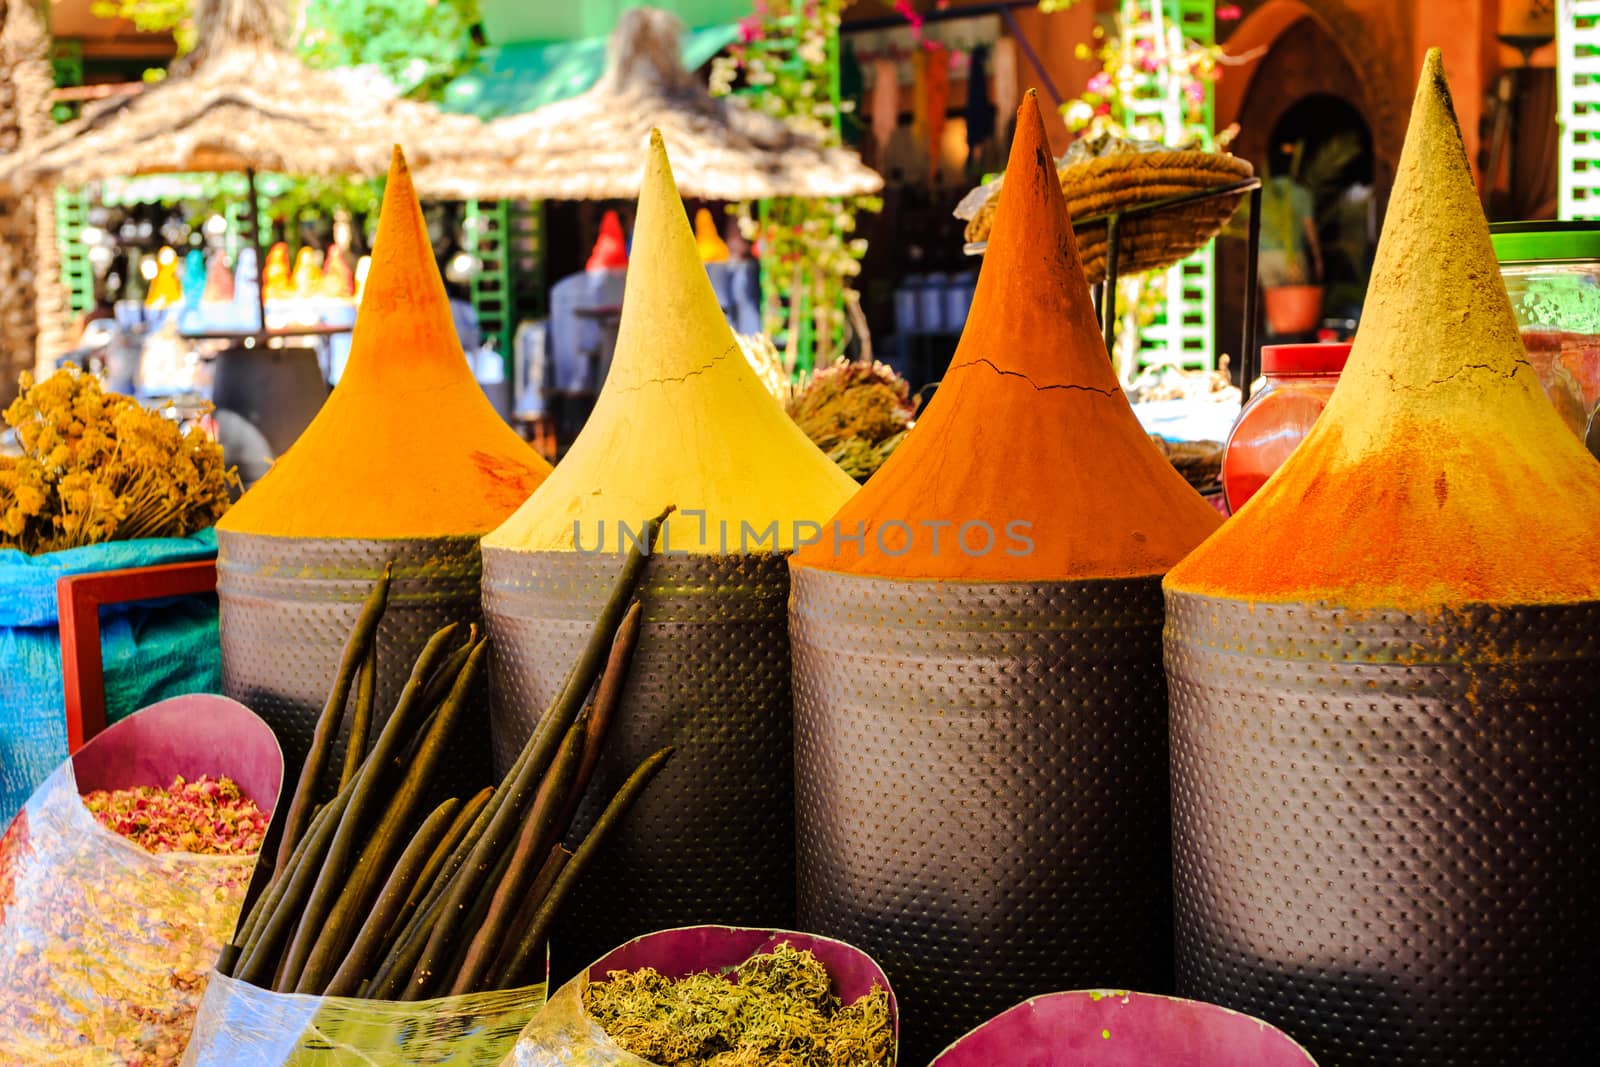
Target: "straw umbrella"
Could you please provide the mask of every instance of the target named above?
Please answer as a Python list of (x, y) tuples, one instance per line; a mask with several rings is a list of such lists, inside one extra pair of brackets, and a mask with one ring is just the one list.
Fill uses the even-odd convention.
[(197, 47), (172, 65), (167, 78), (139, 93), (88, 104), (82, 116), (0, 166), (0, 185), (81, 184), (113, 177), (163, 172), (242, 171), (247, 175), (252, 218), (255, 207), (254, 173), (264, 171), (320, 176), (335, 175), (376, 176), (385, 173), (394, 144), (405, 141), (411, 158), (420, 162), (444, 147), (458, 157), (483, 143), (486, 126), (474, 117), (446, 114), (427, 104), (387, 97), (345, 75), (309, 69), (282, 46), (288, 14), (283, 0), (196, 0)]
[(758, 113), (734, 98), (713, 98), (695, 76), (681, 65), (679, 45), (683, 24), (669, 12), (641, 7), (623, 14), (607, 46), (607, 68), (596, 85), (580, 96), (488, 124), (490, 142), (509, 147), (504, 159), (473, 151), (474, 158), (454, 158), (448, 145), (414, 170), (418, 188), (425, 195), (456, 199), (626, 199), (639, 195), (651, 127), (659, 128), (671, 153), (674, 174), (682, 194), (709, 200), (751, 200), (777, 196), (832, 197), (872, 193), (882, 188), (882, 178), (848, 149), (825, 147), (775, 118)]

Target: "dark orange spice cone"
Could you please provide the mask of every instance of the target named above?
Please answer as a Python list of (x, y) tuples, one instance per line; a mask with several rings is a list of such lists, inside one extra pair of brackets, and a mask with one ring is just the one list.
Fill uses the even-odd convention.
[(965, 332), (934, 400), (895, 455), (794, 560), (790, 621), (796, 700), (796, 787), (801, 925), (865, 947), (891, 972), (904, 1014), (904, 1061), (921, 1062), (989, 1016), (1043, 990), (1118, 986), (1160, 992), (1172, 984), (1165, 691), (1161, 665), (1161, 575), (1216, 527), (1220, 519), (1151, 446), (1120, 389), (1098, 331), (1036, 99), (1029, 93), (1019, 113), (1006, 184)]

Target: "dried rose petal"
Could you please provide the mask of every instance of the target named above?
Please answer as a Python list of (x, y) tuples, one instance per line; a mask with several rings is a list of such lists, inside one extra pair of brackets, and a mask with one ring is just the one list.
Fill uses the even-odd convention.
[(242, 855), (258, 851), (268, 825), (268, 816), (240, 792), (238, 785), (228, 778), (212, 779), (204, 775), (191, 783), (178, 775), (168, 789), (144, 786), (91, 792), (83, 797), (84, 806), (106, 827), (152, 852), (184, 852), (213, 855)]

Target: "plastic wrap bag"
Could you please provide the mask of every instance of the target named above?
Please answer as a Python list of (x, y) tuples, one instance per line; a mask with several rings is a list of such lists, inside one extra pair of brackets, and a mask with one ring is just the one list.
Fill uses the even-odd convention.
[(276, 993), (221, 975), (212, 977), (199, 1012), (192, 1039), (182, 1061), (184, 1067), (233, 1067), (241, 1065), (300, 1067), (442, 1065), (453, 1067), (492, 1067), (500, 1063), (526, 1023), (545, 1002), (545, 985), (412, 1002), (398, 1002)]
[(501, 1067), (654, 1067), (658, 1065), (621, 1049), (587, 1013), (582, 996), (588, 981), (604, 979), (609, 971), (635, 971), (649, 966), (672, 980), (702, 971), (731, 972), (757, 954), (769, 952), (782, 943), (813, 953), (829, 972), (835, 994), (848, 1004), (881, 985), (887, 992), (896, 1045), (899, 1037), (898, 1010), (887, 978), (872, 958), (850, 945), (815, 935), (777, 930), (708, 926), (697, 926), (655, 932), (629, 942), (607, 954), (555, 993), (543, 1010), (529, 1022)]
[(0, 1064), (175, 1064), (188, 1038), (207, 974), (233, 929), (257, 857), (151, 853), (100, 825), (82, 803), (72, 761), (67, 761), (40, 786), (0, 840)]

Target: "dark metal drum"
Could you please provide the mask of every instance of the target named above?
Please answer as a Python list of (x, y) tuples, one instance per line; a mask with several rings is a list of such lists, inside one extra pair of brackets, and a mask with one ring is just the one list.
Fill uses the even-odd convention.
[[(442, 625), (481, 623), (479, 592), (481, 570), (477, 537), (394, 540), (314, 539), (276, 537), (218, 531), (218, 580), (224, 693), (251, 708), (274, 728), (284, 749), (287, 796), (297, 780), (349, 635), (364, 601), (387, 561), (394, 564), (391, 592), (378, 633), (379, 685), (373, 725), (374, 737), (392, 709), (422, 645)], [(439, 787), (442, 794), (466, 796), (490, 782), (487, 695), (443, 766)], [(342, 759), (347, 722), (330, 765), (336, 767)]]
[(1001, 584), (890, 580), (795, 568), (790, 619), (794, 658), (800, 926), (859, 945), (882, 963), (896, 986), (904, 1018), (903, 1063), (924, 1063), (961, 1034), (1027, 997), (1064, 989), (1116, 987), (1167, 993), (1172, 985), (1171, 897), (1166, 695), (1160, 663), (1162, 606), (1159, 578)]
[(1450, 1065), (1593, 1064), (1600, 923), (1595, 907), (1600, 839), (1593, 777), (1600, 752), (1600, 703), (1594, 680), (1600, 661), (1600, 603), (1502, 608), (1476, 606), (1424, 615), (1392, 610), (1351, 611), (1323, 604), (1253, 604), (1172, 591), (1169, 595), (1166, 657), (1171, 693), (1178, 992), (1248, 1012), (1283, 1027), (1324, 1063), (1360, 1067), (1405, 1063)]
[[(793, 752), (787, 623), (787, 557), (776, 555), (727, 556), (656, 555), (648, 562), (640, 587), (644, 621), (628, 684), (589, 798), (578, 817), (579, 831), (587, 830), (602, 804), (644, 757), (670, 743), (677, 751), (617, 833), (552, 938), (556, 973), (565, 977), (624, 941), (659, 929), (704, 923), (789, 928), (794, 919)], [(491, 690), (496, 770), (508, 768), (562, 682), (590, 632), (622, 564), (618, 555), (520, 552), (491, 548), (485, 551), (484, 612), (494, 644)]]

